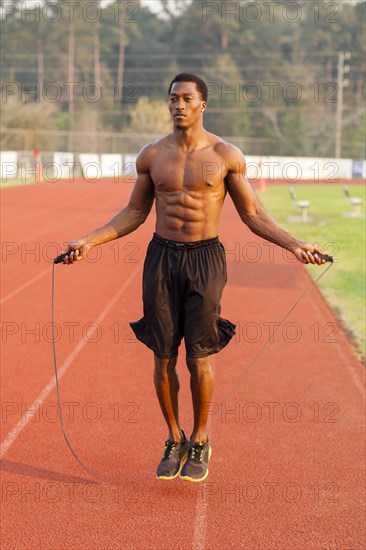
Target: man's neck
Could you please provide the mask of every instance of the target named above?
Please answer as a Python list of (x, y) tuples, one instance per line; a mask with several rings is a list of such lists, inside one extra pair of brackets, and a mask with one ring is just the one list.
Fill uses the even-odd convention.
[(185, 129), (173, 128), (173, 136), (175, 141), (180, 149), (185, 152), (190, 152), (194, 150), (203, 146), (207, 141), (207, 132), (201, 125), (200, 127)]

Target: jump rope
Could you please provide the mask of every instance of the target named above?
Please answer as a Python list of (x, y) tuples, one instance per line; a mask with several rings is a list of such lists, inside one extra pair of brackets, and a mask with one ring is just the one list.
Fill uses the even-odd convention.
[[(54, 269), (56, 264), (63, 263), (69, 253), (64, 253), (54, 259), (52, 267), (52, 277), (51, 302), (52, 316), (51, 327), (52, 339), (53, 361), (57, 399), (57, 403), (59, 414), (60, 423), (64, 439), (73, 456), (85, 472), (90, 476), (100, 481), (105, 481), (105, 478), (97, 472), (93, 470), (84, 463), (73, 448), (67, 436), (64, 423), (61, 404), (59, 381), (57, 366), (54, 313), (55, 291), (55, 280)], [(332, 267), (334, 260), (332, 256), (317, 253), (318, 256), (330, 264), (311, 284), (302, 294), (281, 320), (273, 332), (252, 359), (243, 371), (239, 379), (224, 399), (227, 399), (240, 388), (249, 372), (273, 339), (278, 330), (280, 329), (284, 322), (296, 308), (303, 299), (329, 270)]]

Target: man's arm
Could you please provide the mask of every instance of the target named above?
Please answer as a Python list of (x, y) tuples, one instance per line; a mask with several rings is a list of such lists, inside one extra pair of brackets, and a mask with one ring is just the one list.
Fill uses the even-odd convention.
[(128, 204), (115, 215), (110, 221), (79, 239), (73, 241), (68, 244), (62, 254), (71, 252), (65, 259), (64, 263), (71, 264), (77, 260), (84, 259), (93, 247), (126, 235), (136, 230), (146, 219), (151, 210), (154, 199), (154, 186), (150, 174), (149, 169), (151, 154), (148, 146), (141, 151), (136, 161), (136, 167), (138, 176), (130, 197)]
[(296, 256), (298, 260), (306, 264), (309, 263), (321, 265), (325, 260), (320, 259), (317, 253), (326, 254), (318, 249), (314, 244), (304, 242), (299, 240), (281, 228), (268, 214), (260, 204), (246, 177), (246, 165), (245, 160), (241, 152), (235, 146), (228, 146), (226, 156), (229, 170), (226, 179), (227, 188), (230, 195), (242, 221), (249, 227), (252, 232), (261, 237), (292, 252)]

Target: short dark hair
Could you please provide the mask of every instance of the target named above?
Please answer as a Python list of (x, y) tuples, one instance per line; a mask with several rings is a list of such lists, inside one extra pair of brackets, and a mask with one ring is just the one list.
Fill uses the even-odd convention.
[(208, 89), (206, 84), (201, 78), (194, 74), (188, 73), (181, 73), (176, 75), (170, 84), (168, 92), (170, 95), (173, 84), (177, 82), (193, 82), (197, 85), (197, 90), (201, 93), (202, 99), (207, 102), (208, 93)]

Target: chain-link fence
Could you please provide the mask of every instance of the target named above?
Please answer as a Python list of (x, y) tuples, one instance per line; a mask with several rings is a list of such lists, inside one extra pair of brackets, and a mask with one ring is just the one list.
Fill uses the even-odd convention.
[[(41, 152), (48, 151), (68, 151), (74, 153), (111, 154), (136, 154), (145, 145), (161, 137), (161, 134), (138, 134), (111, 132), (100, 132), (96, 133), (75, 131), (65, 131), (1, 128), (1, 150), (26, 151), (32, 151), (38, 148)], [(274, 140), (262, 138), (230, 137), (224, 138), (248, 154), (260, 155), (272, 153), (275, 145)]]
[[(144, 133), (134, 134), (130, 133), (106, 132), (59, 131), (51, 130), (16, 129), (1, 128), (0, 149), (4, 151), (33, 151), (38, 148), (41, 152), (54, 151), (67, 151), (75, 153), (108, 154), (136, 154), (145, 145), (161, 137), (161, 134)], [(236, 137), (228, 136), (223, 138), (240, 148), (245, 155), (252, 155), (269, 156), (274, 155), (287, 156), (278, 140), (271, 138)], [(364, 159), (364, 142), (352, 141), (343, 141), (342, 146), (342, 158)]]

